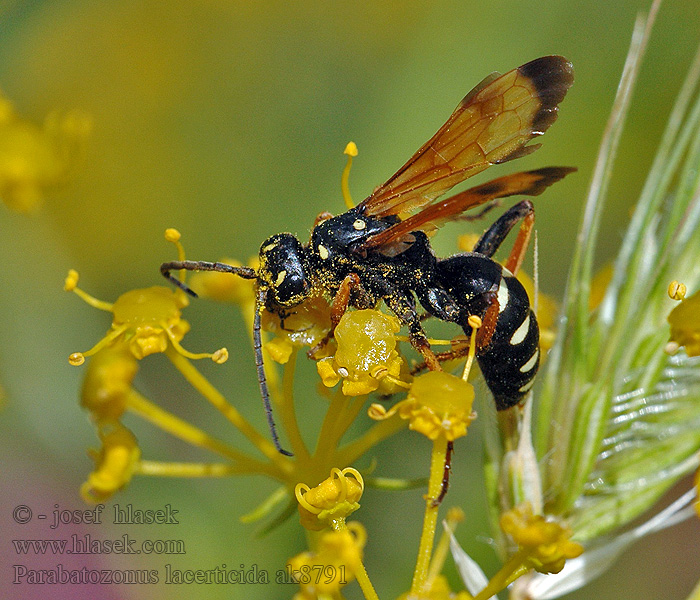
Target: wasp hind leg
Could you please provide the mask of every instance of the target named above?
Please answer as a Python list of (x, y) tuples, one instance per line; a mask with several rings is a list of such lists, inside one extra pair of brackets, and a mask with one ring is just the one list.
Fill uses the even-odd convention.
[(511, 273), (516, 274), (523, 262), (534, 224), (534, 207), (531, 201), (524, 200), (509, 209), (483, 234), (475, 246), (473, 251), (490, 258), (494, 255), (512, 229), (518, 222), (522, 221), (516, 241), (506, 262), (505, 266)]

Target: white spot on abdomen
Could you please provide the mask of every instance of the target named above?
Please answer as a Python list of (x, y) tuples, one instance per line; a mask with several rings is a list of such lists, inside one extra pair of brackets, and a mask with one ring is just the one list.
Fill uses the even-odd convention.
[(522, 323), (516, 330), (513, 334), (511, 338), (509, 343), (512, 345), (517, 345), (523, 342), (527, 335), (529, 331), (530, 323), (530, 316), (529, 312), (525, 319)]
[(499, 306), (499, 314), (504, 311), (509, 301), (509, 293), (506, 281), (504, 277), (501, 277), (497, 294), (497, 299)]
[(539, 355), (539, 349), (537, 349), (532, 356), (525, 364), (520, 367), (520, 371), (523, 373), (526, 373), (534, 368), (537, 362)]

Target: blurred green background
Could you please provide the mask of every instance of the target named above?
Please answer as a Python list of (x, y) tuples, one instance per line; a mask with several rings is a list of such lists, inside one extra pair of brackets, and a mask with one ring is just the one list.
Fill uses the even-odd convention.
[[(0, 87), (22, 116), (38, 123), (52, 110), (77, 108), (92, 114), (94, 129), (81, 170), (68, 186), (48, 192), (40, 211), (27, 217), (0, 206), (2, 289), (0, 296), (0, 383), (7, 394), (0, 422), (2, 473), (0, 528), (12, 538), (67, 538), (38, 522), (20, 527), (11, 522), (12, 507), (26, 503), (35, 513), (84, 508), (77, 491), (92, 466), (85, 449), (98, 446), (92, 427), (76, 402), (83, 371), (68, 365), (68, 354), (90, 348), (107, 330), (110, 318), (61, 290), (68, 268), (79, 270), (83, 289), (110, 302), (129, 289), (160, 284), (159, 264), (176, 256), (163, 237), (165, 227), (179, 227), (189, 258), (213, 260), (228, 256), (246, 260), (269, 234), (290, 230), (305, 239), (318, 211), (343, 211), (339, 185), (345, 143), (353, 139), (360, 149), (350, 181), (357, 201), (396, 170), (443, 122), (463, 95), (492, 70), (506, 71), (543, 54), (563, 54), (574, 63), (577, 78), (539, 152), (489, 175), (548, 165), (576, 165), (580, 170), (536, 201), (542, 290), (561, 297), (580, 213), (603, 127), (616, 89), (637, 12), (649, 9), (647, 0), (602, 1), (598, 0), (371, 2), (86, 1), (0, 2)], [(179, 527), (99, 528), (95, 536), (184, 539), (189, 552), (181, 557), (94, 555), (73, 563), (101, 568), (163, 568), (165, 563), (190, 570), (254, 565), (273, 573), (306, 545), (295, 518), (265, 538), (254, 536), (260, 525), (241, 525), (238, 520), (275, 488), (263, 478), (195, 481), (138, 478), (113, 501), (157, 509), (168, 503), (181, 512)], [(601, 239), (600, 265), (613, 255), (673, 100), (699, 40), (700, 2), (669, 0), (662, 8), (651, 40), (623, 142)], [(700, 573), (700, 527), (694, 521), (637, 545), (607, 576), (571, 598), (685, 598)], [(357, 516), (370, 531), (365, 563), (381, 597), (395, 597), (409, 586), (420, 527), (422, 490), (392, 494), (369, 491)], [(236, 309), (198, 300), (185, 313), (193, 328), (183, 345), (196, 352), (228, 346), (232, 357), (225, 366), (198, 365), (256, 425), (264, 428), (251, 353)], [(489, 544), (480, 479), (478, 431), (458, 445), (448, 503), (463, 505), (469, 517), (458, 533), (463, 544), (491, 574), (497, 565)], [(50, 592), (53, 598), (290, 598), (295, 586), (138, 586), (59, 586)], [(144, 362), (136, 384), (144, 394), (216, 435), (230, 440), (230, 428), (191, 391), (161, 356)], [(414, 478), (427, 472), (429, 447), (405, 434), (381, 446), (377, 475)], [(12, 565), (46, 568), (75, 560), (65, 556), (21, 557), (4, 540), (0, 552), (0, 597), (39, 598), (47, 593), (45, 586), (12, 586)], [(146, 459), (203, 460), (210, 458), (138, 421), (124, 420), (138, 435)], [(310, 390), (314, 366), (301, 365), (298, 392), (302, 422), (312, 434), (324, 407)], [(456, 251), (452, 228), (435, 241), (439, 255)], [(354, 585), (347, 596), (360, 597)]]

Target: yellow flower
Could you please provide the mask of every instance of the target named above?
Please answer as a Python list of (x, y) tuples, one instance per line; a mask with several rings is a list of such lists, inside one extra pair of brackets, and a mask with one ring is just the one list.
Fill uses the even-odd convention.
[(306, 551), (288, 560), (288, 567), (294, 579), (300, 584), (301, 592), (295, 598), (302, 600), (320, 598), (339, 598), (341, 588), (354, 579), (359, 571), (363, 570), (362, 561), (363, 549), (366, 542), (366, 532), (360, 523), (353, 522), (348, 524), (347, 528), (339, 531), (329, 531), (322, 534), (318, 543), (318, 549), (314, 552)]
[(81, 487), (81, 496), (86, 502), (95, 503), (103, 502), (110, 498), (113, 494), (128, 484), (140, 459), (140, 450), (133, 434), (121, 424), (115, 421), (108, 421), (100, 424), (98, 433), (103, 445), (99, 452), (93, 451), (92, 456), (96, 464), (96, 469), (89, 475), (87, 480)]
[(82, 155), (85, 143), (91, 129), (91, 121), (88, 116), (77, 111), (65, 114), (54, 113), (47, 117), (42, 127), (19, 117), (8, 100), (0, 94), (0, 197), (10, 208), (19, 212), (29, 212), (36, 208), (46, 190), (66, 182)]
[[(264, 346), (274, 361), (284, 365), (288, 360), (294, 348), (300, 348), (306, 346), (312, 348), (322, 341), (331, 328), (330, 307), (322, 296), (313, 297), (292, 309), (281, 319), (278, 314), (266, 311), (262, 315), (262, 325), (265, 330), (276, 336)], [(327, 356), (329, 352), (333, 352), (335, 345), (330, 341), (317, 356)]]
[(557, 573), (562, 570), (567, 559), (575, 558), (582, 554), (584, 548), (579, 544), (570, 540), (571, 531), (567, 528), (556, 522), (547, 519), (541, 515), (534, 515), (531, 506), (525, 503), (506, 512), (502, 515), (500, 521), (501, 527), (505, 533), (509, 534), (524, 556), (524, 562), (541, 573)]
[(409, 420), (409, 428), (418, 431), (433, 441), (442, 435), (449, 442), (465, 435), (469, 425), (475, 417), (472, 408), (474, 397), (474, 390), (472, 385), (460, 378), (443, 371), (431, 371), (415, 378), (407, 398), (387, 411), (380, 404), (373, 404), (370, 409), (370, 416), (376, 420), (388, 418), (397, 412), (401, 418)]
[(334, 356), (318, 361), (317, 367), (323, 382), (327, 387), (332, 387), (342, 379), (343, 383), (342, 390), (344, 395), (351, 396), (365, 395), (376, 390), (386, 394), (393, 393), (403, 388), (405, 384), (398, 379), (402, 372), (405, 362), (396, 349), (397, 341), (395, 335), (400, 329), (400, 323), (396, 318), (375, 310), (358, 310), (345, 312), (334, 332), (338, 348)]
[(301, 483), (296, 486), (295, 494), (299, 504), (299, 512), (302, 525), (308, 529), (317, 531), (339, 523), (344, 523), (346, 517), (359, 508), (359, 501), (364, 489), (364, 480), (358, 471), (349, 467), (342, 470), (336, 468), (332, 469), (330, 477), (313, 488)]
[(219, 364), (227, 361), (228, 353), (225, 347), (211, 354), (193, 354), (185, 350), (179, 343), (189, 329), (189, 323), (181, 318), (181, 311), (188, 303), (187, 297), (179, 290), (172, 290), (159, 286), (149, 288), (132, 290), (122, 295), (112, 304), (95, 299), (77, 287), (78, 272), (71, 270), (65, 282), (65, 290), (74, 292), (92, 306), (113, 313), (112, 327), (106, 336), (90, 350), (84, 353), (74, 353), (68, 358), (72, 365), (82, 365), (86, 356), (92, 355), (101, 349), (119, 343), (125, 343), (134, 357), (139, 360), (151, 354), (165, 351), (169, 344), (179, 353), (190, 359), (209, 358)]
[(95, 354), (86, 371), (81, 394), (81, 405), (93, 414), (96, 421), (115, 420), (120, 418), (126, 408), (128, 394), (131, 390), (132, 381), (138, 370), (138, 363), (125, 344), (116, 344), (113, 346), (104, 348)]
[(670, 313), (667, 319), (670, 325), (670, 341), (666, 350), (673, 353), (681, 347), (685, 348), (686, 354), (691, 357), (700, 355), (700, 290), (689, 297), (685, 298), (685, 286), (673, 281), (669, 288), (669, 296), (681, 302)]

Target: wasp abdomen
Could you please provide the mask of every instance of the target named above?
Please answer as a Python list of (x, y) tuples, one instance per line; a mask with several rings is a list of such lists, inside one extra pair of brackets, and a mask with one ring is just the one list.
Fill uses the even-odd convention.
[(484, 323), (477, 336), (477, 351), (476, 356), (486, 383), (493, 394), (498, 410), (504, 410), (518, 403), (532, 386), (539, 364), (539, 328), (526, 291), (515, 277), (489, 258), (478, 254), (463, 254), (439, 261), (438, 266), (443, 284), (461, 307), (459, 322), (468, 336), (472, 331), (466, 320), (471, 315), (478, 315)]

